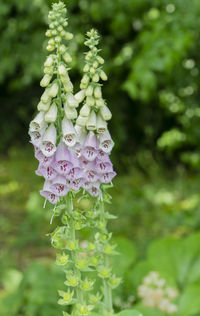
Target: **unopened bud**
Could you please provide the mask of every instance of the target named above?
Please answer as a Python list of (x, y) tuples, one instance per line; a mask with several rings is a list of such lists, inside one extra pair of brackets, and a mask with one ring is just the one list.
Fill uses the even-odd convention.
[(49, 102), (45, 103), (41, 101), (39, 103), (37, 107), (38, 111), (47, 111), (49, 108), (51, 103), (51, 99)]
[(72, 62), (72, 58), (70, 54), (67, 52), (65, 52), (63, 56), (64, 61), (67, 63), (68, 63)]
[(85, 97), (85, 90), (80, 90), (79, 92), (74, 95), (74, 96), (79, 103), (83, 101)]
[(92, 96), (93, 94), (93, 86), (89, 85), (87, 89), (86, 90), (85, 94), (87, 95), (85, 96)]
[(49, 67), (53, 65), (54, 60), (52, 56), (50, 56), (52, 55), (48, 56), (44, 64), (45, 67)]
[(99, 80), (99, 76), (96, 72), (92, 78), (93, 83), (94, 82), (98, 82)]
[(95, 99), (91, 96), (87, 96), (86, 100), (86, 104), (90, 106), (93, 106), (95, 103)]
[(59, 87), (57, 81), (56, 83), (55, 81), (49, 89), (49, 96), (52, 97), (56, 97), (58, 93)]
[(62, 64), (58, 66), (58, 71), (59, 75), (64, 76), (67, 74), (67, 70), (65, 66)]
[(66, 102), (64, 106), (65, 114), (66, 118), (70, 120), (76, 119), (77, 117), (77, 110), (73, 107), (68, 106), (68, 105)]
[(47, 85), (50, 83), (52, 76), (53, 75), (45, 74), (40, 82), (40, 85), (43, 87), (49, 86)]
[(51, 123), (55, 122), (57, 115), (57, 106), (54, 102), (50, 107), (46, 114), (45, 115), (45, 121), (49, 123)]
[(105, 105), (100, 108), (100, 112), (104, 120), (106, 120), (106, 121), (111, 119), (112, 115), (111, 110), (110, 112), (109, 108)]
[(106, 81), (108, 79), (106, 73), (102, 70), (101, 69), (100, 76), (103, 81)]
[(88, 72), (90, 69), (88, 64), (86, 64), (83, 69), (83, 72)]
[(104, 59), (102, 57), (98, 56), (97, 55), (97, 59), (100, 64), (104, 64)]
[(80, 111), (80, 115), (84, 117), (88, 117), (90, 113), (91, 108), (90, 110), (90, 108), (91, 107), (86, 104), (84, 104)]
[(84, 126), (83, 127), (85, 126), (88, 119), (88, 117), (84, 117), (80, 115), (79, 115), (76, 121), (76, 124), (80, 126)]
[(100, 99), (102, 96), (101, 87), (97, 86), (96, 88), (95, 86), (94, 93), (95, 98)]
[(66, 32), (65, 35), (65, 39), (67, 40), (71, 40), (73, 38), (73, 34), (69, 32)]
[(86, 126), (88, 130), (95, 130), (96, 128), (96, 115), (94, 111), (91, 111), (87, 121)]

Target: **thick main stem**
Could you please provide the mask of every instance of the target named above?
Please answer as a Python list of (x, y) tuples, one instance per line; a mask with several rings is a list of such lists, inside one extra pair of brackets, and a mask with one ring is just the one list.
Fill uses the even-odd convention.
[[(109, 312), (113, 312), (112, 292), (112, 291), (111, 287), (110, 287), (105, 279), (104, 279), (103, 283), (104, 287), (104, 298), (106, 307)], [(107, 221), (105, 215), (104, 203), (103, 199), (100, 199), (100, 216), (101, 220), (104, 225), (104, 226), (106, 230)], [(109, 260), (108, 255), (107, 255), (103, 253), (102, 255), (105, 267), (106, 265), (107, 267)]]
[[(71, 192), (68, 192), (67, 199), (67, 211), (69, 212), (70, 216), (70, 224), (71, 236), (72, 240), (76, 246), (76, 234), (74, 222), (73, 215), (73, 202), (72, 197), (73, 199)], [(78, 268), (76, 268), (76, 264), (77, 257), (76, 250), (72, 250), (71, 253), (71, 257), (73, 264), (73, 270), (76, 275), (80, 275), (78, 276), (81, 277), (81, 274)], [(82, 293), (78, 285), (76, 288), (76, 297), (79, 303), (84, 304), (84, 299)], [(75, 314), (76, 316), (76, 312), (75, 310)]]

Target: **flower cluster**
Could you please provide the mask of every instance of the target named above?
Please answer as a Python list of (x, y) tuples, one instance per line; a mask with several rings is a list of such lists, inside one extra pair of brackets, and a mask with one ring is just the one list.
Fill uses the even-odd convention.
[(138, 294), (142, 299), (142, 304), (147, 307), (153, 308), (157, 308), (159, 310), (168, 314), (172, 314), (176, 312), (177, 312), (178, 308), (176, 304), (173, 303), (173, 299), (177, 298), (178, 294), (177, 290), (173, 288), (166, 285), (166, 283), (165, 279), (161, 278), (158, 272), (152, 271), (143, 279), (143, 283), (138, 287)]
[[(67, 11), (63, 2), (52, 4), (52, 10), (49, 14), (49, 28), (46, 33), (48, 40), (47, 49), (50, 53), (44, 64), (44, 76), (39, 84), (45, 89), (37, 106), (38, 112), (35, 118), (30, 122), (29, 133), (35, 152), (35, 156), (39, 163), (36, 174), (45, 178), (43, 189), (39, 192), (46, 200), (55, 205), (52, 218), (61, 214), (62, 225), (57, 227), (51, 235), (52, 246), (59, 250), (57, 257), (57, 264), (65, 267), (66, 279), (64, 283), (67, 287), (67, 291), (59, 291), (60, 298), (58, 302), (61, 305), (72, 305), (72, 315), (89, 316), (91, 310), (100, 309), (105, 316), (113, 316), (112, 290), (118, 286), (121, 280), (112, 273), (112, 268), (109, 262), (109, 256), (115, 254), (115, 247), (112, 243), (110, 234), (107, 229), (107, 219), (115, 217), (104, 210), (104, 201), (110, 203), (111, 197), (106, 192), (115, 174), (109, 157), (114, 144), (107, 127), (107, 121), (111, 119), (111, 114), (102, 95), (100, 80), (108, 80), (102, 68), (104, 61), (96, 47), (100, 38), (95, 30), (88, 32), (85, 44), (90, 48), (86, 54), (85, 59), (84, 73), (80, 86), (79, 93), (73, 94), (73, 86), (68, 73), (68, 64), (73, 60), (65, 44), (66, 40), (72, 39), (73, 35), (65, 30), (68, 23), (65, 17)], [(88, 243), (86, 248), (82, 247), (81, 241), (77, 239), (76, 232), (84, 228), (92, 228), (92, 240)], [(74, 209), (74, 200), (79, 191), (78, 205), (85, 197), (88, 201), (88, 193), (97, 199), (92, 199), (91, 209), (84, 210)], [(102, 294), (92, 292), (95, 278), (87, 273), (94, 272), (102, 281)], [(82, 105), (80, 112), (76, 111), (80, 103)], [(65, 316), (70, 315), (66, 312), (62, 312)]]
[[(38, 105), (39, 112), (31, 122), (29, 132), (32, 143), (35, 149), (35, 156), (39, 161), (39, 165), (36, 174), (45, 178), (44, 188), (39, 192), (53, 204), (56, 204), (61, 196), (65, 196), (70, 189), (79, 190), (81, 187), (93, 196), (97, 196), (101, 194), (100, 184), (110, 183), (115, 175), (109, 156), (114, 145), (107, 127), (106, 120), (111, 119), (111, 114), (102, 98), (101, 87), (98, 82), (100, 77), (105, 79), (106, 75), (99, 65), (104, 60), (97, 53), (98, 33), (93, 30), (88, 33), (89, 38), (86, 42), (91, 49), (86, 56), (87, 63), (86, 64), (89, 74), (84, 74), (81, 84), (82, 90), (73, 96), (73, 86), (68, 75), (67, 69), (64, 63), (67, 53), (68, 59), (66, 60), (70, 61), (69, 54), (66, 50), (65, 45), (61, 44), (62, 35), (66, 37), (66, 33), (61, 25), (66, 25), (66, 20), (62, 16), (66, 12), (62, 5), (54, 4), (53, 9), (49, 15), (51, 29), (47, 31), (47, 36), (53, 36), (48, 43), (47, 50), (57, 49), (58, 56), (52, 54), (48, 56), (45, 62), (44, 67), (45, 74), (41, 82), (42, 87), (47, 86)], [(77, 119), (77, 107), (85, 98), (85, 101)], [(91, 69), (91, 63), (96, 67)], [(67, 35), (68, 39), (72, 37)], [(52, 77), (57, 74), (56, 78)]]

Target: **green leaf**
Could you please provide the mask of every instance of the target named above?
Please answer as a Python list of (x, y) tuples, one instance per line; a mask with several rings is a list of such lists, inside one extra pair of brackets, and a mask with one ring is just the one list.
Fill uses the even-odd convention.
[[(113, 261), (114, 271), (117, 275), (122, 276), (136, 259), (137, 253), (136, 249), (133, 243), (127, 239), (123, 237), (116, 237), (118, 238), (114, 238), (114, 242), (117, 244), (116, 251), (120, 254), (118, 255), (113, 257), (112, 260)], [(120, 266), (120, 270), (119, 268)]]
[(199, 316), (200, 310), (200, 286), (195, 284), (196, 285), (191, 285), (189, 286), (181, 297), (179, 305), (179, 315), (184, 316), (191, 316), (197, 313), (198, 313)]

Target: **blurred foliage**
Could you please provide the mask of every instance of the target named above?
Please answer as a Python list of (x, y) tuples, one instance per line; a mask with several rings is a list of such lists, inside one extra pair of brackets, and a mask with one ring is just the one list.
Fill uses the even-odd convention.
[[(105, 69), (109, 75), (110, 80), (105, 87), (104, 94), (113, 113), (113, 123), (111, 127), (116, 143), (115, 150), (120, 160), (122, 153), (131, 154), (148, 147), (153, 152), (160, 150), (168, 154), (168, 160), (176, 162), (180, 157), (182, 162), (188, 164), (195, 169), (199, 168), (199, 126), (200, 119), (198, 81), (199, 83), (199, 24), (200, 4), (199, 0), (184, 1), (180, 0), (151, 0), (125, 0), (107, 1), (75, 0), (67, 2), (70, 22), (69, 26), (75, 35), (70, 47), (73, 58), (71, 75), (77, 91), (83, 62), (83, 49), (84, 33), (93, 26), (97, 28), (102, 36), (101, 46), (103, 55), (106, 60)], [(28, 123), (36, 108), (41, 92), (39, 81), (42, 74), (42, 64), (46, 55), (45, 48), (45, 32), (47, 21), (47, 13), (52, 1), (32, 0), (13, 0), (5, 2), (1, 0), (0, 11), (1, 50), (0, 55), (0, 81), (2, 88), (0, 99), (4, 111), (1, 117), (2, 140), (0, 146), (1, 151), (13, 144), (27, 142), (27, 133)]]

